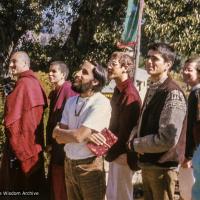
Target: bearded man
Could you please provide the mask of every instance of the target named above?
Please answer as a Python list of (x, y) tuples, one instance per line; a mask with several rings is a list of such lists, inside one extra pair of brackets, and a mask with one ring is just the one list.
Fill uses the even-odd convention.
[(79, 96), (71, 97), (66, 102), (62, 116), (61, 124), (54, 129), (53, 136), (59, 144), (65, 144), (64, 151), (65, 149), (65, 175), (67, 194), (68, 200), (77, 200), (88, 199), (103, 200), (105, 196), (105, 174), (103, 166), (103, 161), (102, 157), (97, 157), (91, 152), (87, 146), (87, 139), (95, 132), (100, 132), (109, 126), (109, 124), (111, 113), (111, 108), (109, 100), (105, 96), (100, 93), (100, 91), (106, 82), (106, 74), (104, 69), (97, 63), (94, 64), (88, 61), (85, 61), (78, 72), (75, 74), (74, 81), (72, 85), (73, 90), (80, 94)]

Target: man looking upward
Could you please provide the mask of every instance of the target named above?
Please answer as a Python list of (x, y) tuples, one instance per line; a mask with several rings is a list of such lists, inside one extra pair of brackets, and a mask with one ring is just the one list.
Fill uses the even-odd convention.
[(103, 168), (103, 161), (102, 157), (96, 157), (89, 149), (86, 144), (88, 139), (92, 134), (94, 132), (100, 132), (109, 125), (111, 113), (110, 101), (104, 96), (100, 92), (106, 81), (106, 77), (105, 70), (98, 64), (85, 61), (75, 75), (72, 85), (73, 90), (81, 94), (79, 95), (68, 99), (65, 105), (60, 126), (57, 126), (54, 130), (53, 136), (59, 144), (65, 144), (64, 150), (66, 155), (65, 162), (65, 173), (66, 185), (68, 200), (87, 200), (91, 199), (99, 200), (103, 200), (105, 195), (105, 176)]

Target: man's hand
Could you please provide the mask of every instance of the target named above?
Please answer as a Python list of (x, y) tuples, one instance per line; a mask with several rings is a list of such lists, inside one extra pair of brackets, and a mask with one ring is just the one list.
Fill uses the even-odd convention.
[[(138, 143), (140, 143), (140, 142), (139, 138), (135, 138), (133, 142), (136, 146)], [(142, 155), (145, 153), (141, 151), (138, 151), (136, 148), (135, 150), (136, 152)]]
[(118, 156), (119, 157), (115, 159), (114, 162), (115, 162), (120, 165), (127, 165), (127, 154), (120, 154), (122, 155)]
[(60, 128), (58, 124), (54, 129), (53, 132), (52, 136), (56, 141), (58, 144), (66, 144), (67, 143), (66, 140), (66, 134), (65, 133), (61, 133), (60, 130)]
[(100, 132), (98, 133), (93, 133), (88, 137), (88, 141), (92, 142), (98, 145), (103, 145), (104, 144), (108, 146), (107, 142), (106, 144), (106, 139)]
[(56, 125), (54, 129), (52, 134), (52, 138), (56, 139), (56, 137), (59, 133), (59, 129), (60, 129), (59, 125)]

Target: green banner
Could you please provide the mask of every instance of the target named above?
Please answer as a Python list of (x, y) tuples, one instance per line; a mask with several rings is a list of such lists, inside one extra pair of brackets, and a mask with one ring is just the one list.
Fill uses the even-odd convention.
[(128, 0), (128, 6), (126, 14), (126, 16), (124, 24), (124, 30), (122, 36), (122, 43), (125, 45), (130, 46), (134, 46), (136, 44), (137, 40), (138, 28), (139, 22), (140, 4), (140, 0)]

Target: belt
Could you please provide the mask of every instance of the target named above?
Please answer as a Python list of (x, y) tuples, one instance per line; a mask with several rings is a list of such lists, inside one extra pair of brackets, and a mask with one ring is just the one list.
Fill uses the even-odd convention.
[(83, 159), (71, 159), (65, 156), (65, 161), (69, 163), (76, 164), (85, 164), (90, 163), (96, 159), (98, 157), (96, 156), (95, 156)]

